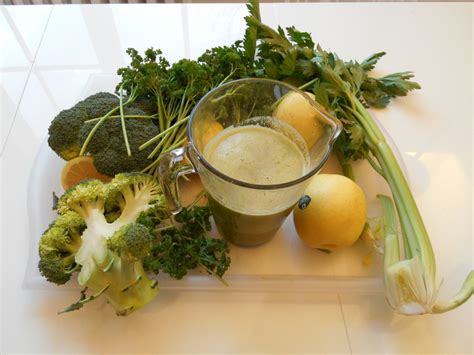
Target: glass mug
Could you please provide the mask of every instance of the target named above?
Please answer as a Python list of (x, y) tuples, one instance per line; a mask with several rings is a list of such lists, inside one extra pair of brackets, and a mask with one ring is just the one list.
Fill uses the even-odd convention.
[[(200, 100), (191, 113), (187, 128), (188, 146), (174, 150), (164, 156), (159, 166), (160, 182), (172, 214), (176, 215), (182, 210), (178, 187), (178, 178), (183, 175), (198, 172), (207, 195), (216, 226), (221, 235), (234, 244), (242, 246), (255, 246), (265, 243), (273, 237), (304, 192), (310, 177), (317, 173), (328, 158), (335, 140), (341, 131), (341, 123), (311, 99), (308, 95), (286, 83), (267, 79), (242, 79), (226, 83), (209, 92)], [(299, 176), (290, 181), (286, 181), (270, 184), (261, 184), (237, 179), (224, 173), (211, 164), (204, 154), (206, 144), (232, 128), (254, 126), (269, 128), (281, 134), (294, 143), (304, 156), (306, 166)], [(300, 96), (307, 104), (305, 109), (314, 110), (310, 124), (317, 126), (318, 137), (310, 148), (300, 133), (304, 127), (297, 131), (298, 124), (275, 118), (275, 113), (282, 102), (289, 94)], [(254, 144), (265, 155), (269, 147), (260, 146), (258, 139)]]

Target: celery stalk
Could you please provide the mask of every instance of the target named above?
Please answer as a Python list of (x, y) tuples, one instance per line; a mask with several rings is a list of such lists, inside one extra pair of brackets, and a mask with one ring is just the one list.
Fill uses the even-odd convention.
[(468, 300), (474, 292), (474, 271), (470, 272), (460, 291), (450, 300), (446, 302), (437, 302), (436, 268), (435, 257), (428, 234), (417, 206), (403, 173), (391, 149), (388, 145), (380, 129), (365, 108), (355, 96), (347, 94), (356, 111), (354, 115), (360, 124), (368, 133), (366, 137), (368, 146), (382, 169), (383, 175), (390, 187), (398, 214), (403, 240), (404, 254), (400, 253), (398, 235), (396, 225), (397, 215), (393, 206), (391, 199), (386, 196), (380, 196), (384, 212), (385, 241), (384, 254), (384, 277), (386, 297), (391, 307), (399, 313), (409, 315), (446, 312), (459, 306)]

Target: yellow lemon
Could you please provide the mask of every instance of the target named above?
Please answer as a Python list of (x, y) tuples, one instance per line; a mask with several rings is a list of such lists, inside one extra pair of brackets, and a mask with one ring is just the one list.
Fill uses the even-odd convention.
[(71, 187), (84, 180), (91, 179), (98, 179), (102, 181), (107, 182), (111, 180), (110, 177), (99, 173), (95, 167), (93, 163), (93, 158), (90, 156), (80, 156), (68, 161), (64, 167), (61, 174), (61, 183), (64, 189), (67, 189)]
[(334, 248), (352, 246), (362, 233), (367, 217), (367, 203), (362, 189), (352, 180), (341, 175), (329, 174), (322, 174), (313, 177), (305, 191), (305, 196), (294, 209), (294, 222), (297, 233), (303, 242), (311, 248)]
[[(284, 121), (295, 128), (305, 141), (309, 149), (320, 139), (324, 132), (324, 128), (320, 121), (320, 114), (307, 100), (307, 99), (297, 92), (291, 92), (284, 97), (284, 98), (277, 107), (274, 113), (274, 117), (283, 121)], [(306, 94), (314, 100), (315, 99), (314, 95), (310, 93)]]

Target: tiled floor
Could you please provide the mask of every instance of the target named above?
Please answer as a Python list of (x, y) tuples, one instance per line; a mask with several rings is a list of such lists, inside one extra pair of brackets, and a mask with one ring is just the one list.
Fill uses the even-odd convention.
[[(141, 50), (151, 45), (161, 48), (172, 61), (187, 55), (194, 58), (207, 47), (242, 37), (244, 5), (160, 5), (147, 7), (137, 6), (56, 6), (0, 8), (0, 30), (1, 166), (2, 339), (1, 353), (80, 353), (137, 352), (210, 353), (457, 353), (473, 353), (473, 301), (446, 315), (415, 317), (396, 316), (388, 307), (381, 294), (335, 294), (282, 292), (276, 293), (246, 292), (182, 292), (163, 290), (156, 302), (129, 318), (118, 318), (100, 302), (76, 313), (58, 317), (55, 311), (75, 300), (78, 295), (69, 291), (24, 289), (22, 285), (29, 246), (29, 233), (25, 208), (29, 197), (26, 187), (36, 153), (46, 134), (49, 121), (57, 111), (75, 103), (92, 84), (91, 75), (110, 74), (127, 61), (125, 49), (131, 46)], [(446, 277), (440, 295), (447, 296), (458, 288), (468, 270), (472, 269), (472, 100), (472, 24), (474, 8), (471, 4), (369, 4), (363, 5), (323, 4), (269, 5), (262, 6), (262, 14), (269, 24), (298, 25), (321, 39), (323, 45), (334, 49), (346, 58), (362, 58), (373, 51), (386, 50), (390, 53), (381, 63), (381, 71), (410, 69), (415, 71), (424, 89), (380, 113), (385, 127), (397, 143), (409, 172), (412, 185), (431, 234), (439, 265), (439, 278)], [(336, 21), (349, 26), (335, 26)]]

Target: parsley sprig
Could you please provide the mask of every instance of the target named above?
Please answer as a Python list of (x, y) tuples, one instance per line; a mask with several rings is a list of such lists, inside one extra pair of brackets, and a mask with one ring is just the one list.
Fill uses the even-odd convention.
[(206, 272), (216, 277), (225, 283), (222, 278), (224, 274), (230, 265), (231, 260), (228, 255), (229, 249), (228, 244), (225, 240), (210, 237), (208, 234), (211, 228), (210, 219), (211, 213), (209, 207), (201, 207), (197, 206), (188, 209), (184, 209), (180, 214), (176, 216), (177, 222), (181, 223), (181, 229), (175, 227), (163, 230), (154, 247), (150, 256), (145, 259), (144, 264), (145, 269), (156, 274), (163, 272), (169, 274), (172, 278), (182, 279), (189, 271), (201, 266)]

